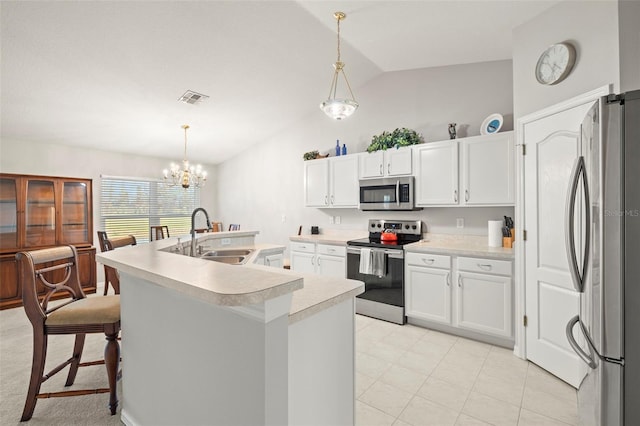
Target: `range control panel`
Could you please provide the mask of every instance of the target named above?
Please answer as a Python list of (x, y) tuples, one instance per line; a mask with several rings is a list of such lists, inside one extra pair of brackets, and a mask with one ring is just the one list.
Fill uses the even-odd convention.
[(422, 221), (403, 221), (393, 220), (373, 219), (369, 219), (369, 232), (376, 233), (383, 232), (386, 230), (391, 230), (398, 234), (405, 234), (422, 235)]

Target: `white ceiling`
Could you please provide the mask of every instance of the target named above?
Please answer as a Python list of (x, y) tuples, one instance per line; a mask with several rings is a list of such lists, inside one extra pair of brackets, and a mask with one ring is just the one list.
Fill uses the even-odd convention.
[[(4, 141), (37, 141), (177, 159), (181, 159), (183, 146), (182, 124), (190, 124), (188, 158), (206, 163), (220, 163), (310, 114), (323, 114), (317, 106), (327, 95), (336, 54), (334, 10), (347, 12), (347, 19), (341, 24), (342, 58), (354, 91), (382, 72), (506, 59), (511, 58), (511, 30), (559, 1), (403, 1), (383, 1), (208, 1), (0, 2), (1, 26), (1, 136)], [(211, 96), (201, 105), (189, 105), (176, 101), (188, 89)]]

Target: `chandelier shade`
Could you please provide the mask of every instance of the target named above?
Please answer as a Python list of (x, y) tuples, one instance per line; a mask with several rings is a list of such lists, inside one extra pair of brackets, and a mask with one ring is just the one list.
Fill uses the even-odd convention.
[[(328, 116), (336, 120), (341, 120), (348, 117), (353, 114), (359, 105), (356, 101), (344, 70), (345, 64), (341, 61), (340, 40), (340, 22), (346, 18), (346, 14), (342, 12), (335, 12), (334, 16), (337, 21), (337, 61), (333, 64), (334, 72), (329, 92), (328, 98), (320, 104), (320, 108)], [(351, 98), (337, 98), (339, 77), (342, 76), (350, 97)]]
[(187, 131), (190, 127), (186, 124), (182, 126), (185, 135), (184, 144), (184, 155), (182, 165), (175, 163), (171, 163), (170, 168), (162, 170), (165, 183), (169, 186), (181, 186), (186, 189), (193, 186), (197, 188), (204, 186), (207, 178), (207, 172), (203, 170), (201, 165), (190, 166), (187, 157)]

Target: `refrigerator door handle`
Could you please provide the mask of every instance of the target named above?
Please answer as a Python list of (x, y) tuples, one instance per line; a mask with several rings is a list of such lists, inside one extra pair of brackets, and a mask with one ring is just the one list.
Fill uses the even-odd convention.
[[(590, 207), (589, 192), (586, 174), (585, 164), (583, 156), (579, 156), (576, 160), (571, 174), (569, 190), (567, 194), (565, 221), (565, 244), (569, 265), (569, 270), (575, 290), (579, 292), (583, 292), (585, 275), (587, 268), (590, 245), (590, 234), (589, 230), (590, 224)], [(585, 197), (585, 205), (587, 206), (585, 214), (585, 238), (583, 267), (581, 276), (578, 266), (578, 262), (576, 254), (574, 226), (573, 228), (575, 216), (575, 204), (580, 176), (583, 176), (583, 186)]]
[[(596, 369), (597, 365), (594, 356), (596, 354), (593, 349), (593, 345), (587, 334), (585, 329), (580, 320), (578, 314), (569, 321), (566, 327), (566, 336), (571, 347), (582, 360), (592, 369)], [(588, 343), (589, 349), (590, 354), (588, 354), (579, 346), (574, 337), (573, 333), (573, 329), (576, 323), (580, 322), (581, 329)]]

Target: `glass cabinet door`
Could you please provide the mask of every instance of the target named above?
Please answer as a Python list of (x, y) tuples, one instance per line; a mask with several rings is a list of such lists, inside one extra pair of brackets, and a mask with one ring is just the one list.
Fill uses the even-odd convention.
[(18, 247), (17, 216), (17, 188), (18, 180), (15, 178), (0, 178), (0, 249), (9, 249)]
[(56, 221), (55, 190), (54, 181), (40, 180), (27, 180), (27, 193), (25, 213), (25, 226), (26, 230), (25, 243), (25, 247), (51, 246), (56, 244)]
[(87, 184), (83, 182), (63, 181), (62, 218), (61, 222), (62, 230), (62, 243), (69, 244), (86, 243), (89, 239), (89, 212)]

